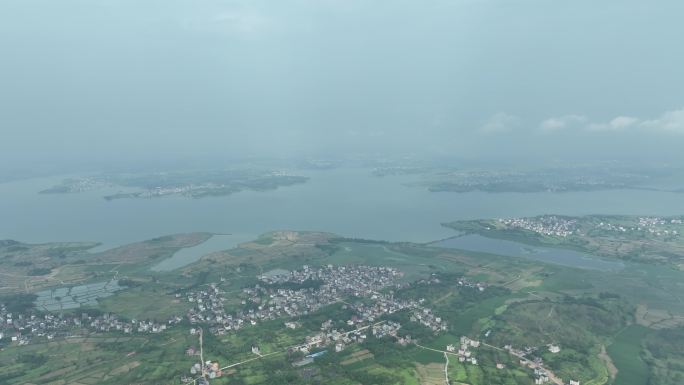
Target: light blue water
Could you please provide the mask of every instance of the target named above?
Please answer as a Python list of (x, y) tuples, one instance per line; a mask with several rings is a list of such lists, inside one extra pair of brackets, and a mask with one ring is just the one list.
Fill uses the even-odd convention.
[(160, 272), (173, 270), (185, 266), (198, 260), (203, 256), (217, 251), (226, 250), (233, 248), (241, 243), (255, 239), (251, 234), (229, 234), (231, 235), (216, 234), (206, 241), (192, 247), (182, 249), (177, 252), (171, 257), (164, 260), (153, 266), (151, 270)]
[(623, 269), (625, 265), (620, 262), (607, 260), (591, 255), (570, 250), (554, 248), (541, 247), (526, 245), (518, 242), (489, 238), (475, 234), (471, 234), (448, 239), (434, 243), (432, 246), (465, 250), (488, 253), (506, 256), (526, 258), (544, 262), (585, 269), (608, 271), (614, 271)]
[(104, 243), (102, 249), (174, 233), (203, 231), (254, 236), (268, 231), (284, 229), (329, 231), (345, 236), (398, 241), (426, 242), (449, 237), (454, 232), (439, 225), (444, 222), (465, 219), (528, 216), (552, 213), (572, 215), (595, 214), (640, 214), (667, 215), (684, 214), (684, 194), (637, 190), (561, 193), (432, 193), (423, 188), (403, 186), (415, 178), (403, 176), (378, 178), (372, 176), (369, 169), (337, 169), (333, 170), (299, 172), (312, 178), (307, 183), (264, 192), (246, 191), (229, 196), (198, 199), (171, 197), (155, 199), (121, 199), (108, 202), (101, 197), (108, 192), (94, 191), (76, 194), (40, 194), (36, 193), (59, 182), (62, 178), (43, 178), (0, 184), (0, 239), (13, 239), (26, 242), (75, 241), (98, 241)]

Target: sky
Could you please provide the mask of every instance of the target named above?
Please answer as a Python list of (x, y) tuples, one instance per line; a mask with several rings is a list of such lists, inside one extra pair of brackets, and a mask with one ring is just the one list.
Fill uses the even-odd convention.
[(517, 161), (604, 159), (684, 162), (684, 51), (682, 47), (684, 2), (677, 0), (390, 0), (225, 0), (1, 0), (0, 5), (0, 168), (42, 162), (71, 164), (130, 160), (238, 157), (343, 157), (352, 154), (395, 154)]

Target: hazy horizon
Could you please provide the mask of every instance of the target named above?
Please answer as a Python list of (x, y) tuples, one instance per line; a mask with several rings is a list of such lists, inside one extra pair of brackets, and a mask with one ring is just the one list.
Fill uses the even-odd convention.
[(243, 158), (342, 158), (357, 154), (502, 162), (621, 160), (683, 163), (684, 132), (684, 51), (676, 48), (684, 31), (679, 19), (684, 10), (682, 1), (606, 1), (602, 2), (492, 1), (367, 2), (363, 1), (206, 1), (5, 0), (0, 5), (0, 112), (1, 124), (0, 161), (9, 168), (25, 165), (114, 164), (144, 162), (177, 162)]

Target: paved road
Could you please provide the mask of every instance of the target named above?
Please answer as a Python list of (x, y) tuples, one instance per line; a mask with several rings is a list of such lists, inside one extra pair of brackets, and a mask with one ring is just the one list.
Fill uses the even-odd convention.
[[(483, 342), (482, 345), (493, 349), (508, 353), (526, 361), (530, 361), (523, 356), (496, 346), (491, 345)], [(546, 368), (542, 368), (547, 372), (549, 379), (553, 382), (558, 385), (564, 385), (563, 381), (559, 378), (552, 372)], [(457, 353), (449, 352), (447, 351), (430, 348), (416, 343), (415, 345), (423, 349), (443, 353), (447, 358), (447, 355), (457, 355)], [(445, 376), (446, 374), (446, 366), (445, 368)], [(447, 384), (449, 384), (447, 377)]]
[[(287, 347), (283, 350), (272, 352), (267, 354), (259, 355), (255, 357), (239, 362), (228, 365), (219, 369), (223, 370), (221, 371), (235, 367), (257, 360), (274, 355), (279, 354), (285, 353), (290, 349), (298, 349), (305, 346), (310, 347), (310, 344), (300, 344)], [(380, 321), (370, 325), (369, 325), (349, 331), (342, 335), (347, 336), (350, 334), (365, 330), (373, 326), (379, 325), (384, 323), (386, 321)], [(204, 364), (202, 345), (202, 333), (200, 328), (200, 348), (202, 363), (203, 366)], [(204, 376), (204, 369), (203, 371), (203, 375), (193, 379), (185, 384), (196, 384), (198, 379)]]
[[(522, 355), (515, 353), (511, 351), (500, 348), (483, 342), (482, 345), (490, 348), (505, 352), (507, 352), (512, 355), (524, 360), (528, 362), (532, 362)], [(544, 367), (539, 367), (545, 370), (548, 375), (549, 379), (553, 382), (558, 385), (564, 385), (563, 381), (556, 376), (553, 372)]]

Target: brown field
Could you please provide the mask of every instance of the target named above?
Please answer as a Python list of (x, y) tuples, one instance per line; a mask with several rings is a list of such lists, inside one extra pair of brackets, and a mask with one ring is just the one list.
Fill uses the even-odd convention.
[(344, 366), (348, 365), (368, 359), (372, 358), (375, 356), (373, 354), (368, 351), (369, 350), (364, 349), (364, 350), (359, 351), (352, 354), (345, 360), (341, 362), (341, 365), (345, 365)]
[(606, 351), (605, 345), (601, 345), (601, 350), (598, 356), (604, 363), (605, 364), (608, 371), (611, 379), (614, 380), (617, 374), (618, 370), (615, 366), (612, 360)]
[(108, 373), (107, 377), (114, 376), (121, 374), (126, 373), (135, 368), (141, 365), (139, 361), (134, 361), (129, 363), (128, 363), (121, 366), (112, 370)]

